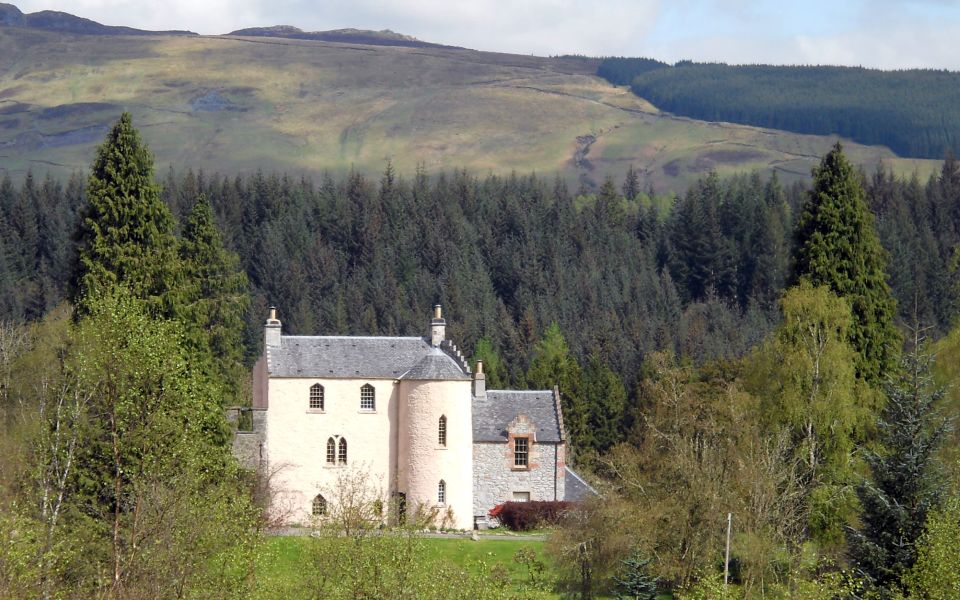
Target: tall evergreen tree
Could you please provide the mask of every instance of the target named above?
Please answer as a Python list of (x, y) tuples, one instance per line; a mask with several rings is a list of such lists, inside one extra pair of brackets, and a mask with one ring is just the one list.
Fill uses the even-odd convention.
[(924, 530), (927, 514), (938, 506), (943, 488), (943, 479), (936, 456), (947, 429), (947, 422), (938, 415), (937, 406), (945, 391), (934, 384), (931, 372), (933, 360), (915, 328), (912, 351), (903, 358), (899, 375), (887, 385), (887, 404), (879, 423), (881, 451), (868, 450), (866, 457), (873, 479), (858, 486), (857, 493), (862, 507), (860, 528), (848, 530), (848, 540), (851, 557), (864, 577), (888, 596), (899, 585), (903, 577), (915, 564), (917, 553), (917, 543)]
[(850, 342), (858, 354), (857, 375), (876, 385), (893, 369), (899, 345), (898, 336), (893, 324), (895, 303), (886, 280), (886, 258), (873, 227), (872, 218), (866, 206), (865, 195), (857, 174), (844, 155), (839, 141), (813, 170), (814, 187), (802, 209), (795, 232), (796, 246), (793, 269), (793, 284), (802, 278), (809, 280), (814, 286), (827, 285), (834, 293), (850, 301), (854, 320), (850, 329)]
[(153, 314), (172, 314), (175, 301), (173, 293), (178, 284), (179, 272), (174, 222), (169, 209), (161, 200), (159, 187), (154, 179), (153, 158), (134, 127), (130, 113), (124, 113), (111, 130), (98, 150), (87, 185), (87, 204), (83, 211), (78, 232), (78, 254), (73, 279), (72, 300), (80, 315), (88, 313), (97, 300), (117, 285), (126, 288), (133, 297), (145, 301)]
[(527, 379), (530, 386), (542, 389), (549, 389), (555, 386), (560, 390), (565, 425), (575, 450), (591, 448), (595, 447), (595, 440), (588, 426), (589, 414), (582, 395), (582, 372), (580, 366), (571, 354), (558, 324), (553, 322), (547, 329), (533, 351), (533, 358), (527, 374)]
[(184, 279), (182, 305), (179, 312), (186, 325), (188, 347), (211, 357), (216, 374), (223, 378), (229, 389), (235, 391), (242, 385), (243, 363), (243, 348), (242, 339), (245, 312), (249, 304), (248, 282), (245, 274), (239, 269), (239, 257), (224, 248), (221, 234), (215, 222), (211, 206), (206, 196), (201, 194), (191, 210), (184, 226), (180, 250)]

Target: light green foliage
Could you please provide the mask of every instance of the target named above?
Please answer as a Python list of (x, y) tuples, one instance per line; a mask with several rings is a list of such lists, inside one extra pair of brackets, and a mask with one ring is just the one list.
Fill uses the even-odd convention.
[(695, 583), (679, 592), (675, 597), (679, 600), (739, 600), (743, 597), (743, 591), (740, 587), (735, 585), (725, 584), (722, 573), (707, 573), (700, 576)]
[(785, 427), (794, 447), (793, 457), (799, 466), (799, 477), (807, 491), (808, 522), (813, 534), (827, 540), (840, 541), (842, 525), (853, 504), (854, 447), (873, 424), (873, 394), (857, 379), (854, 369), (856, 356), (847, 341), (851, 319), (849, 305), (825, 287), (816, 287), (802, 280), (799, 285), (787, 291), (781, 302), (784, 321), (773, 337), (759, 347), (750, 360), (749, 386), (763, 401), (762, 414), (769, 432)]
[(619, 561), (628, 556), (634, 543), (637, 524), (636, 515), (632, 506), (615, 495), (607, 495), (602, 498), (590, 498), (569, 510), (562, 527), (548, 539), (548, 551), (558, 569), (560, 590), (573, 594), (585, 600), (593, 598), (599, 594), (608, 591), (612, 584), (611, 578), (619, 567)]
[(917, 548), (917, 560), (906, 581), (910, 596), (930, 600), (952, 600), (960, 597), (960, 496), (952, 496), (943, 507), (928, 517), (926, 530)]
[(86, 190), (88, 203), (83, 212), (78, 236), (79, 255), (72, 301), (80, 314), (89, 314), (102, 295), (111, 293), (116, 286), (122, 286), (135, 298), (146, 301), (155, 315), (171, 315), (174, 300), (170, 294), (178, 285), (179, 272), (173, 219), (166, 205), (161, 201), (159, 187), (154, 180), (153, 159), (132, 123), (130, 113), (124, 113), (98, 149)]
[(586, 404), (583, 394), (582, 370), (576, 360), (571, 354), (558, 324), (553, 322), (545, 331), (533, 350), (533, 357), (527, 373), (527, 380), (529, 387), (537, 389), (551, 389), (556, 386), (560, 391), (565, 426), (575, 452), (583, 450), (588, 451), (594, 447), (595, 439), (589, 427), (589, 408)]
[(178, 316), (186, 325), (186, 340), (188, 348), (198, 357), (208, 356), (214, 362), (214, 372), (228, 387), (233, 397), (238, 394), (240, 386), (246, 382), (243, 364), (243, 341), (244, 315), (249, 303), (247, 275), (240, 270), (238, 257), (224, 248), (221, 234), (214, 219), (213, 211), (205, 195), (200, 195), (192, 209), (185, 224), (179, 249), (183, 267), (184, 281), (183, 297), (178, 308)]
[(472, 366), (475, 370), (477, 361), (482, 361), (484, 372), (486, 375), (486, 384), (489, 389), (502, 389), (506, 383), (506, 377), (505, 368), (501, 357), (494, 347), (491, 341), (487, 338), (480, 338), (477, 342), (474, 353), (474, 359), (472, 362)]
[(0, 524), (0, 539), (18, 538), (18, 555), (3, 554), (0, 561), (15, 567), (0, 567), (3, 586), (18, 581), (51, 597), (134, 597), (167, 598), (200, 595), (213, 598), (245, 597), (250, 582), (247, 575), (257, 543), (258, 512), (250, 500), (247, 483), (227, 453), (225, 423), (218, 403), (219, 387), (189, 365), (176, 322), (159, 321), (147, 316), (143, 303), (120, 294), (101, 297), (92, 312), (75, 324), (63, 317), (40, 329), (32, 349), (16, 367), (33, 376), (19, 379), (32, 394), (15, 390), (36, 425), (28, 430), (32, 466), (17, 488), (9, 519)]
[(795, 232), (796, 246), (794, 258), (793, 282), (806, 278), (816, 286), (824, 285), (849, 302), (853, 317), (847, 335), (852, 347), (857, 353), (857, 371), (859, 376), (874, 384), (881, 382), (885, 374), (895, 368), (900, 341), (893, 324), (895, 303), (886, 280), (886, 254), (880, 245), (858, 176), (838, 142), (813, 171), (814, 187), (801, 211)]
[(783, 433), (767, 434), (757, 416), (760, 412), (760, 398), (742, 390), (738, 370), (731, 365), (711, 365), (700, 372), (664, 353), (650, 356), (638, 391), (644, 410), (630, 436), (630, 444), (620, 444), (600, 460), (598, 471), (606, 475), (612, 486), (634, 506), (634, 544), (656, 559), (655, 574), (674, 585), (687, 585), (702, 571), (722, 560), (727, 512), (734, 513), (734, 557), (740, 565), (740, 578), (761, 592), (780, 581), (791, 558), (785, 547), (800, 534), (803, 518), (800, 509), (801, 485), (794, 464), (791, 439)]

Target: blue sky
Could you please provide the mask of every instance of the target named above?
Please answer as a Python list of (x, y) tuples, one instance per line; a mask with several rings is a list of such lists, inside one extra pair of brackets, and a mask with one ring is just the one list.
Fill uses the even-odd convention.
[(166, 0), (162, 2), (126, 0), (14, 0), (23, 11), (62, 10), (102, 22), (151, 29), (189, 29), (206, 34), (225, 33), (242, 27), (287, 24), (311, 31), (339, 28), (390, 29), (425, 40), (485, 50), (544, 55), (566, 54), (646, 56), (672, 62), (681, 59), (746, 63), (859, 65), (882, 68), (928, 67), (960, 70), (960, 0), (814, 0), (787, 2), (730, 0), (406, 0)]

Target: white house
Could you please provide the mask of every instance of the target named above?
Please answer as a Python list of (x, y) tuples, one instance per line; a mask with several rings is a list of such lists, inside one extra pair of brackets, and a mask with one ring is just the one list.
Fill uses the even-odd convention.
[(363, 469), (385, 505), (390, 499), (400, 499), (404, 505), (430, 509), (454, 528), (469, 529), (485, 523), (489, 509), (506, 500), (570, 500), (565, 487), (582, 491), (582, 481), (565, 466), (566, 444), (558, 390), (516, 391), (486, 390), (481, 362), (474, 374), (457, 347), (447, 340), (441, 306), (437, 306), (426, 337), (284, 336), (274, 308), (265, 324), (264, 351), (254, 368), (251, 418), (236, 436), (235, 450), (242, 460), (273, 474), (274, 504), (285, 506), (285, 520), (302, 523), (329, 510), (338, 477), (348, 468)]

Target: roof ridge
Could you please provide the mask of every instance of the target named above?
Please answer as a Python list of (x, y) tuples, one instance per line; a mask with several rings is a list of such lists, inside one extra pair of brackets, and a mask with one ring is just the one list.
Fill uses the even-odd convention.
[(423, 337), (413, 336), (348, 336), (340, 335), (328, 336), (290, 335), (283, 335), (282, 338), (309, 339), (360, 339), (383, 340), (404, 340), (411, 341), (415, 340), (420, 341), (425, 341)]

